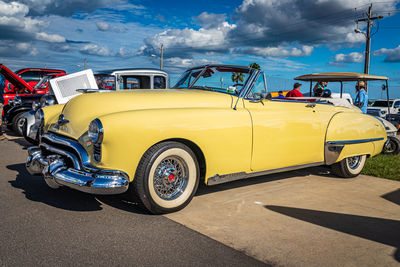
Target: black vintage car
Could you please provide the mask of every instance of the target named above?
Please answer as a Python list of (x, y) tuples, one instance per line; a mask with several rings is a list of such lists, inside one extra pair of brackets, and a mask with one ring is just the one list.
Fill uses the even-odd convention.
[(26, 95), (16, 96), (14, 100), (10, 100), (8, 104), (4, 108), (4, 115), (3, 119), (8, 128), (12, 130), (19, 135), (23, 135), (23, 130), (22, 132), (24, 121), (24, 113), (28, 111), (32, 110), (32, 106), (39, 102), (43, 94), (34, 94), (30, 95)]

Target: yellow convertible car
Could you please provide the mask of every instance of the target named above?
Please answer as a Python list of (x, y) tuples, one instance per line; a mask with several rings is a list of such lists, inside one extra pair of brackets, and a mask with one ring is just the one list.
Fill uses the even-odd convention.
[(29, 148), (26, 168), (33, 175), (42, 173), (47, 184), (51, 187), (67, 186), (82, 191), (95, 194), (117, 194), (125, 192), (136, 194), (150, 212), (157, 214), (180, 210), (192, 200), (200, 181), (209, 186), (239, 179), (319, 165), (332, 165), (332, 171), (340, 177), (354, 177), (360, 173), (367, 158), (380, 153), (387, 139), (384, 127), (380, 121), (370, 116), (362, 114), (358, 108), (335, 106), (326, 101), (309, 99), (305, 101), (268, 98), (265, 75), (262, 71), (240, 66), (222, 65), (207, 65), (186, 70), (173, 89), (151, 90), (126, 90), (115, 92), (86, 93), (74, 98), (64, 105), (49, 106), (37, 111), (34, 131), (39, 131), (41, 138), (39, 146)]

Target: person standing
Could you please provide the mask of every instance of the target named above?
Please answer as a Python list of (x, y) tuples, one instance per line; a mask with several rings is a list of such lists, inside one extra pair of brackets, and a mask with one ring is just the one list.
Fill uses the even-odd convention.
[(322, 82), (318, 82), (313, 89), (314, 95), (316, 97), (321, 97), (323, 93), (324, 89), (325, 91), (328, 84), (329, 83), (324, 81)]
[(5, 79), (4, 77), (1, 73), (0, 76), (0, 141), (5, 139), (5, 135), (3, 133), (2, 118), (3, 114), (4, 98), (3, 93), (4, 95)]
[(303, 94), (299, 91), (301, 87), (302, 84), (298, 83), (295, 83), (292, 90), (287, 93), (286, 96), (287, 97), (303, 97)]
[(365, 89), (365, 82), (361, 81), (358, 81), (356, 85), (356, 90), (357, 94), (354, 103), (354, 105), (360, 108), (363, 113), (366, 114), (367, 112), (368, 97), (367, 93)]

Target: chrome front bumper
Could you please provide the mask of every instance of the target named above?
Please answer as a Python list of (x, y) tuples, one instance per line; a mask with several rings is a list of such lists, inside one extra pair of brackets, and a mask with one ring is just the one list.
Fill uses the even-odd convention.
[[(66, 186), (86, 193), (107, 195), (124, 193), (128, 189), (129, 183), (129, 178), (127, 174), (121, 171), (110, 170), (106, 170), (83, 165), (79, 158), (70, 153), (54, 147), (42, 143), (40, 147), (36, 146), (28, 148), (28, 156), (26, 164), (26, 168), (30, 174), (34, 175), (43, 174), (45, 181), (50, 188), (57, 188), (61, 186)], [(69, 168), (68, 163), (72, 161), (74, 166)], [(54, 137), (51, 135), (44, 135), (45, 138)], [(56, 136), (55, 138), (63, 140), (62, 138)], [(53, 153), (57, 151), (61, 153)]]

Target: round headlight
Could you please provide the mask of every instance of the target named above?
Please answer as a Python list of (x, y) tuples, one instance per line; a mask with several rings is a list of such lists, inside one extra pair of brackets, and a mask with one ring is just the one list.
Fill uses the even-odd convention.
[(35, 123), (36, 123), (40, 122), (40, 126), (42, 126), (44, 123), (44, 113), (42, 109), (38, 109), (35, 114)]
[(99, 119), (96, 118), (90, 123), (88, 133), (89, 139), (94, 143), (101, 143), (103, 138), (103, 127)]
[(45, 95), (40, 98), (40, 106), (42, 107), (49, 106), (57, 104), (55, 97), (52, 95)]

